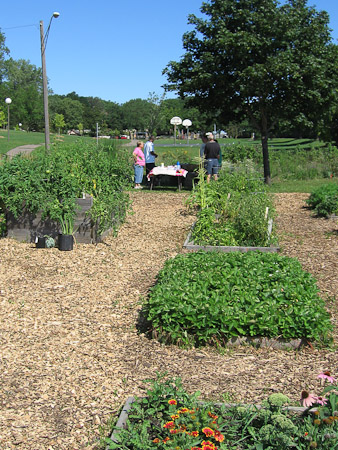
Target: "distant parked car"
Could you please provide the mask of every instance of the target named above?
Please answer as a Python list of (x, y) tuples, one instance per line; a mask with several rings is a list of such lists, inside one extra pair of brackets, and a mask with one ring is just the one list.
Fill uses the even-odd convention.
[(136, 138), (139, 139), (146, 139), (146, 133), (144, 132), (137, 132), (136, 134)]
[(130, 138), (126, 135), (122, 135), (121, 134), (120, 139), (128, 139)]

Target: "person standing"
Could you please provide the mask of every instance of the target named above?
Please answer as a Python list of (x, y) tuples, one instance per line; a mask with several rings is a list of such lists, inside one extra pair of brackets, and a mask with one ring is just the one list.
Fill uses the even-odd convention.
[(148, 175), (151, 170), (155, 167), (155, 159), (158, 155), (154, 152), (154, 143), (153, 145), (154, 140), (154, 136), (150, 136), (144, 147), (145, 164), (146, 168), (146, 175)]
[(135, 148), (133, 152), (134, 164), (134, 179), (135, 185), (134, 189), (142, 189), (141, 183), (143, 179), (143, 172), (145, 164), (145, 156), (143, 152), (143, 149), (144, 145), (142, 141), (138, 141), (137, 143), (137, 147)]
[(220, 153), (220, 145), (214, 139), (213, 135), (211, 133), (207, 135), (208, 142), (205, 144), (204, 155), (207, 161), (207, 182), (209, 183), (211, 179), (211, 175), (213, 175), (215, 181), (218, 179), (218, 173)]

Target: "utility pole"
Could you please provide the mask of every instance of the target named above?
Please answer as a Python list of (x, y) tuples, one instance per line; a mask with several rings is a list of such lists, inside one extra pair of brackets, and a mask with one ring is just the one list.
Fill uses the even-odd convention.
[(49, 121), (48, 98), (47, 73), (46, 72), (45, 50), (44, 33), (43, 22), (41, 19), (40, 24), (40, 28), (41, 50), (42, 68), (43, 86), (43, 97), (44, 111), (45, 133), (45, 146), (46, 150), (50, 150), (50, 136)]
[(43, 86), (43, 94), (44, 110), (45, 132), (45, 146), (46, 150), (50, 150), (50, 133), (49, 120), (48, 97), (48, 89), (46, 69), (45, 53), (47, 41), (51, 24), (53, 18), (58, 18), (60, 14), (58, 12), (54, 12), (50, 19), (46, 34), (44, 34), (43, 21), (40, 21), (40, 29), (41, 51), (42, 68)]

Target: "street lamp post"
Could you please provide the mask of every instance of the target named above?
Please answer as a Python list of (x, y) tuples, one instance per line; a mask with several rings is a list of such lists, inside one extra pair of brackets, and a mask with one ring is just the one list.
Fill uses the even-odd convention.
[(43, 23), (42, 19), (40, 22), (40, 29), (41, 51), (42, 68), (43, 86), (43, 92), (44, 110), (45, 132), (45, 147), (48, 151), (50, 148), (50, 135), (49, 122), (48, 99), (48, 90), (46, 69), (45, 52), (48, 37), (51, 24), (53, 18), (59, 18), (59, 12), (54, 12), (50, 19), (50, 21), (47, 29), (46, 34), (44, 34)]
[(8, 142), (10, 139), (10, 105), (12, 102), (11, 98), (6, 98), (5, 101), (6, 105), (7, 103), (8, 115)]
[(176, 146), (176, 126), (182, 124), (182, 119), (180, 117), (176, 116), (174, 117), (170, 120), (170, 122), (173, 126), (174, 124), (174, 143)]
[(188, 145), (189, 133), (189, 128), (192, 124), (192, 123), (190, 119), (184, 119), (182, 123), (182, 125), (186, 127), (187, 131), (187, 143)]

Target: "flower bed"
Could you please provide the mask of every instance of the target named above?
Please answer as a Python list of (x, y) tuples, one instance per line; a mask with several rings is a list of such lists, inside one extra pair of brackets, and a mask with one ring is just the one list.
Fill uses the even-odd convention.
[(186, 393), (179, 379), (164, 379), (163, 375), (157, 374), (157, 380), (147, 380), (151, 385), (146, 397), (128, 399), (111, 437), (106, 439), (107, 449), (146, 450), (180, 449), (185, 450), (248, 450), (297, 448), (299, 450), (307, 450), (311, 448), (330, 450), (338, 447), (338, 399), (336, 381), (327, 371), (318, 376), (326, 383), (321, 395), (317, 396), (306, 391), (302, 392), (300, 398), (301, 407), (292, 406), (289, 398), (283, 394), (272, 394), (260, 405), (239, 405), (208, 402), (199, 402), (199, 393), (190, 395)]

